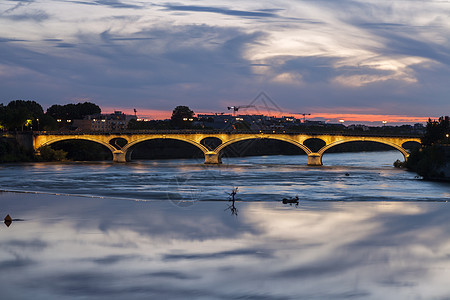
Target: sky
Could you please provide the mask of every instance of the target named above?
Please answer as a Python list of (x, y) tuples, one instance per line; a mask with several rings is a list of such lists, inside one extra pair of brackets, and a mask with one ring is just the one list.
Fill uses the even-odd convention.
[(109, 0), (1, 0), (0, 5), (0, 104), (19, 99), (36, 101), (46, 108), (54, 104), (65, 104), (89, 101), (98, 104), (104, 113), (119, 110), (132, 114), (135, 108), (139, 117), (167, 118), (177, 105), (187, 105), (196, 113), (230, 112), (226, 107), (252, 105), (246, 112), (287, 115), (307, 113), (307, 119), (335, 122), (340, 119), (377, 125), (384, 121), (394, 124), (424, 122), (428, 117), (435, 118), (450, 113), (450, 1), (442, 0), (269, 0), (254, 1), (196, 0), (157, 1)]

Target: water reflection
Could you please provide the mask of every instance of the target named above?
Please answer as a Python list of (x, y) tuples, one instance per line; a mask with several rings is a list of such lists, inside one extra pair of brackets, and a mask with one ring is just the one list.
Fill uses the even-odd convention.
[(0, 230), (0, 287), (3, 298), (22, 299), (69, 299), (80, 297), (102, 299), (147, 299), (151, 298), (168, 299), (297, 299), (352, 298), (387, 299), (395, 295), (395, 299), (432, 299), (448, 297), (450, 292), (447, 281), (450, 264), (450, 224), (447, 220), (450, 208), (446, 202), (423, 203), (387, 202), (304, 202), (295, 209), (280, 202), (239, 202), (239, 218), (231, 217), (228, 211), (224, 211), (225, 202), (203, 202), (180, 209), (167, 202), (157, 201), (144, 202), (96, 198), (50, 196), (3, 193), (0, 197), (0, 210), (28, 220)]
[(238, 214), (238, 210), (236, 206), (235, 207), (236, 195), (238, 191), (238, 187), (235, 188), (234, 187), (229, 195), (230, 199), (229, 200), (231, 203), (231, 205), (227, 205), (229, 206), (224, 210), (230, 210), (231, 214), (235, 216), (239, 215)]
[(4, 224), (8, 227), (11, 225), (13, 220), (12, 219), (9, 214), (4, 218)]

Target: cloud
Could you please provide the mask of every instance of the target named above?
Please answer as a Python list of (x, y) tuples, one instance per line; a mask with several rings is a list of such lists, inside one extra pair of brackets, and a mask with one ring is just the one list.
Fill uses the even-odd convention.
[[(243, 56), (246, 47), (262, 36), (258, 33), (247, 34), (235, 28), (224, 28), (201, 25), (193, 26), (159, 27), (147, 29), (125, 37), (113, 34), (108, 30), (96, 36), (92, 34), (80, 34), (76, 43), (65, 42), (60, 39), (46, 39), (45, 42), (60, 49), (64, 48), (64, 52), (48, 49), (43, 53), (27, 46), (11, 43), (0, 44), (1, 50), (5, 55), (0, 60), (3, 65), (27, 68), (31, 77), (34, 72), (40, 74), (39, 80), (49, 82), (54, 81), (54, 85), (65, 88), (66, 97), (81, 90), (108, 100), (104, 105), (127, 98), (130, 92), (142, 94), (137, 98), (148, 99), (147, 91), (152, 90), (153, 97), (162, 99), (168, 96), (176, 98), (185, 91), (203, 85), (213, 93), (223, 88), (224, 78), (229, 82), (242, 82), (253, 76), (251, 71), (250, 64)], [(160, 105), (154, 102), (155, 108), (167, 108), (167, 103)], [(45, 86), (51, 90), (56, 89), (43, 82), (41, 88)], [(14, 77), (17, 71), (9, 75)], [(172, 86), (168, 93), (167, 86)], [(37, 90), (38, 82), (34, 80)], [(30, 92), (34, 86), (29, 86)], [(200, 103), (194, 106), (200, 107)]]
[(211, 259), (223, 259), (226, 257), (242, 256), (262, 258), (269, 258), (273, 255), (263, 252), (259, 251), (259, 249), (236, 249), (234, 250), (225, 251), (219, 252), (209, 253), (187, 254), (169, 254), (165, 255), (163, 259), (166, 261), (179, 260), (190, 260)]
[[(135, 1), (65, 1), (53, 0), (49, 3), (37, 1), (9, 1), (10, 9), (0, 17), (0, 46), (2, 53), (0, 60), (0, 86), (3, 100), (34, 97), (45, 106), (61, 101), (70, 102), (81, 98), (90, 100), (104, 106), (125, 109), (123, 99), (130, 99), (127, 103), (139, 109), (169, 110), (180, 104), (180, 98), (197, 111), (220, 111), (230, 105), (246, 104), (263, 90), (272, 95), (283, 109), (294, 111), (321, 107), (372, 107), (377, 114), (404, 114), (405, 110), (419, 114), (434, 114), (450, 107), (444, 100), (450, 91), (445, 81), (450, 72), (448, 26), (445, 22), (447, 9), (437, 2), (431, 2), (424, 6), (419, 2), (395, 1), (391, 3), (375, 1), (292, 1), (276, 2), (261, 8), (250, 2), (217, 1), (209, 5), (197, 5), (184, 1), (166, 4), (143, 3)], [(91, 5), (89, 15), (83, 14), (83, 5)], [(68, 10), (58, 10), (52, 5), (54, 1)], [(434, 98), (425, 107), (423, 98)], [(37, 22), (43, 27), (38, 32), (34, 26)], [(27, 82), (27, 89), (20, 88)]]
[(86, 1), (68, 1), (68, 2), (86, 5), (97, 5), (110, 7), (115, 8), (123, 8), (140, 9), (143, 7), (141, 6), (132, 4), (128, 4), (117, 0), (95, 0), (90, 2)]
[(170, 279), (185, 280), (189, 280), (200, 279), (201, 277), (197, 275), (186, 274), (181, 272), (173, 271), (161, 271), (159, 272), (155, 272), (144, 274), (144, 276), (154, 278), (165, 278)]
[(178, 5), (171, 5), (169, 4), (164, 6), (168, 11), (176, 11), (197, 12), (201, 12), (214, 13), (232, 16), (246, 17), (253, 18), (275, 18), (279, 16), (275, 13), (281, 10), (279, 9), (267, 9), (255, 11), (250, 11), (236, 10), (227, 8), (223, 8), (207, 6)]
[(58, 44), (54, 47), (65, 48), (72, 48), (76, 47), (76, 44), (66, 43), (56, 43)]
[(5, 18), (14, 21), (19, 21), (19, 22), (23, 21), (27, 21), (42, 22), (49, 19), (50, 17), (45, 11), (39, 10), (33, 10), (27, 13), (7, 15), (2, 15), (1, 18)]
[(23, 6), (29, 5), (29, 4), (34, 2), (36, 0), (7, 0), (10, 2), (18, 2), (15, 6), (4, 11), (5, 14), (10, 13), (17, 9), (21, 8)]
[(28, 40), (19, 39), (3, 38), (0, 37), (0, 43), (18, 42), (25, 42)]
[(7, 260), (0, 261), (0, 267), (3, 271), (4, 272), (10, 271), (14, 271), (13, 272), (18, 270), (18, 268), (25, 268), (30, 266), (36, 263), (36, 262), (27, 258), (16, 257), (15, 259)]
[(98, 258), (92, 259), (94, 263), (102, 265), (110, 265), (123, 262), (138, 258), (140, 258), (134, 255), (111, 255), (107, 256)]

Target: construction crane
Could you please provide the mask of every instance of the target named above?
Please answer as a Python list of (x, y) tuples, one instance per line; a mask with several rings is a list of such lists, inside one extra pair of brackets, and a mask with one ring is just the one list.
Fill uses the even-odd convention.
[(303, 117), (303, 123), (307, 122), (306, 121), (306, 116), (308, 115), (312, 115), (309, 113), (293, 113), (296, 114), (304, 116)]
[(233, 110), (233, 115), (235, 115), (237, 111), (241, 108), (245, 108), (256, 107), (253, 105), (245, 105), (243, 106), (231, 106), (227, 107), (229, 111), (230, 110)]

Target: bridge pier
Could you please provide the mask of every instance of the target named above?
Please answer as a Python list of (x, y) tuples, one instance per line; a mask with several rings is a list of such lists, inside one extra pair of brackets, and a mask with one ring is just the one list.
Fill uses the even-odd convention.
[(219, 154), (211, 151), (212, 152), (209, 152), (205, 153), (205, 164), (220, 164), (222, 163), (221, 158)]
[(318, 153), (310, 153), (312, 154), (308, 154), (308, 166), (322, 166), (322, 155)]
[(127, 154), (122, 151), (118, 150), (113, 152), (113, 160), (114, 162), (123, 163), (127, 162), (126, 155)]

